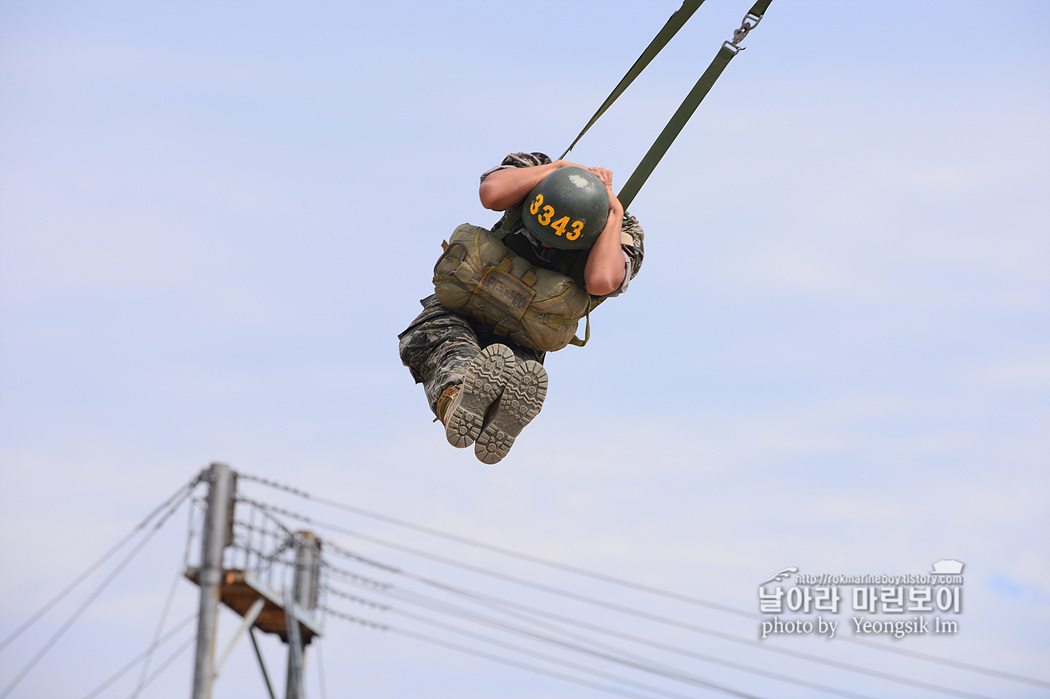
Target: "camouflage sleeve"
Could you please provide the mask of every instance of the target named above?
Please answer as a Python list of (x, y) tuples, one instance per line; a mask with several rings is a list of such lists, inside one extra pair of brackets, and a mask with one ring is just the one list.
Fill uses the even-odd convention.
[(501, 164), (486, 171), (480, 177), (482, 182), (491, 174), (499, 170), (515, 167), (530, 167), (548, 164), (553, 162), (550, 157), (545, 154), (537, 152), (530, 153), (522, 152), (510, 153), (505, 157)]
[(626, 289), (626, 284), (638, 274), (644, 257), (644, 232), (635, 217), (629, 213), (625, 213), (621, 233), (621, 246), (625, 253), (631, 266), (629, 277), (622, 288)]

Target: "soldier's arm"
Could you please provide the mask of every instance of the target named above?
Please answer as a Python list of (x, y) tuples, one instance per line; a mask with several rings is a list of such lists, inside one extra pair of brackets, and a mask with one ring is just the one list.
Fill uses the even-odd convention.
[(512, 167), (501, 169), (491, 173), (481, 182), (479, 193), (482, 205), (489, 210), (503, 211), (522, 201), (538, 183), (554, 170), (575, 164), (568, 161), (560, 160), (549, 164), (530, 167)]
[(605, 227), (592, 247), (585, 266), (584, 275), (587, 292), (595, 296), (605, 296), (613, 293), (620, 289), (624, 281), (627, 268), (624, 251), (621, 247), (621, 238), (624, 210), (618, 199), (609, 189), (610, 207), (609, 216)]

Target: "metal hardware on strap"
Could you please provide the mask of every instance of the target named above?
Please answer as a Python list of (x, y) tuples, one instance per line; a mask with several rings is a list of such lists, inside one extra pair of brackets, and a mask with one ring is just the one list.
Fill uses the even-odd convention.
[(632, 174), (617, 196), (626, 211), (633, 200), (666, 152), (732, 58), (743, 49), (739, 44), (749, 32), (757, 26), (772, 0), (757, 0), (743, 20), (741, 27), (734, 31), (733, 39), (724, 43), (707, 69), (697, 82)]
[(747, 48), (738, 45), (747, 35), (752, 30), (757, 27), (763, 16), (749, 12), (743, 19), (741, 26), (733, 31), (733, 39), (725, 42), (723, 45), (737, 53)]
[[(704, 0), (685, 0), (679, 10), (675, 12), (616, 87), (561, 156), (563, 160), (589, 129), (647, 66), (691, 17)], [(757, 26), (773, 0), (756, 0), (754, 4), (744, 18), (741, 27), (734, 31), (733, 39), (724, 43), (723, 47), (733, 56), (745, 48), (739, 45), (749, 32)]]

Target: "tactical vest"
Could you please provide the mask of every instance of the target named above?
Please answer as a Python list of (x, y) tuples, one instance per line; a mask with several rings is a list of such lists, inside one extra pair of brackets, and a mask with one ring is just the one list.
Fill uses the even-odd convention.
[(443, 243), (444, 251), (435, 265), (433, 280), (437, 297), (445, 307), (474, 318), (500, 336), (507, 336), (518, 345), (541, 351), (555, 351), (571, 344), (583, 346), (589, 338), (589, 319), (584, 340), (574, 337), (579, 323), (602, 299), (592, 297), (569, 276), (533, 265), (507, 247), (498, 233), (464, 223), (455, 230), (448, 242)]

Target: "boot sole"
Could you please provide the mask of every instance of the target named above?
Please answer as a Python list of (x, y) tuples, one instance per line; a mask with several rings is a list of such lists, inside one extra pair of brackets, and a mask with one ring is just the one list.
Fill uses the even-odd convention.
[(497, 463), (506, 456), (520, 432), (538, 415), (544, 401), (548, 385), (547, 373), (541, 364), (533, 360), (526, 360), (515, 365), (513, 373), (504, 388), (497, 410), (476, 439), (475, 454), (478, 459), (487, 464)]
[(446, 425), (446, 437), (449, 443), (458, 448), (466, 447), (475, 442), (481, 433), (486, 412), (493, 402), (500, 396), (514, 369), (516, 360), (514, 353), (509, 347), (499, 344), (494, 344), (483, 349), (468, 366), (460, 392), (449, 409), (450, 413)]

